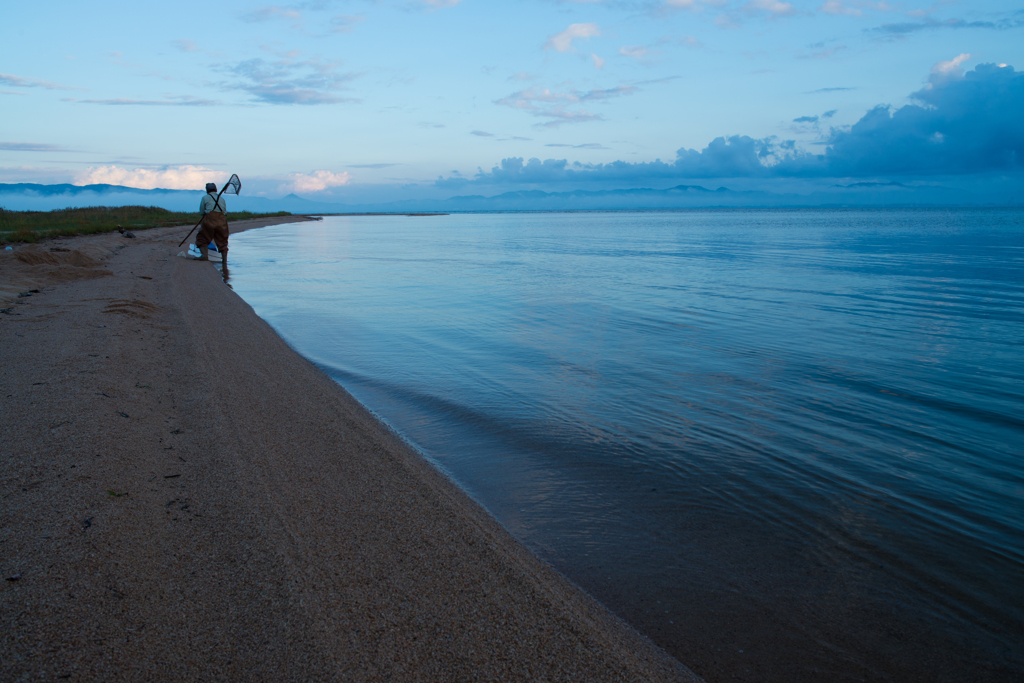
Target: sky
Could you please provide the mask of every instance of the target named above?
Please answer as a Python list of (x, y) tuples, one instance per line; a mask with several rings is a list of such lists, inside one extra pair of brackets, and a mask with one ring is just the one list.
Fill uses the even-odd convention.
[(626, 0), (310, 0), (287, 5), (252, 2), (42, 2), (5, 4), (0, 39), (0, 183), (110, 183), (142, 188), (197, 189), (237, 172), (247, 193), (271, 198), (293, 193), (315, 200), (365, 202), (530, 190), (665, 188), (680, 184), (795, 191), (847, 182), (936, 183), (966, 188), (1020, 184), (1024, 162), (1024, 74), (1024, 2), (871, 2), (864, 0)]

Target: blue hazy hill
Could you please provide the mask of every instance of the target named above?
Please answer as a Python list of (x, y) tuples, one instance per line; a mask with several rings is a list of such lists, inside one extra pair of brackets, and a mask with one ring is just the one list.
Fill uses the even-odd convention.
[[(965, 206), (1004, 205), (1021, 202), (995, 195), (984, 195), (938, 186), (912, 186), (896, 182), (859, 182), (846, 185), (836, 185), (808, 194), (733, 190), (726, 187), (711, 189), (695, 185), (679, 185), (663, 189), (649, 188), (547, 192), (540, 190), (520, 190), (491, 195), (463, 195), (440, 199), (424, 199), (369, 203), (343, 203), (310, 199), (291, 194), (278, 198), (242, 195), (230, 199), (230, 209), (260, 212), (287, 211), (294, 213), (331, 213), (455, 211), (619, 210), (731, 207), (736, 208), (822, 206)], [(72, 207), (140, 204), (157, 206), (176, 211), (194, 211), (204, 193), (199, 190), (143, 189), (108, 184), (89, 185), (16, 183), (0, 185), (0, 207), (10, 210), (49, 210)]]

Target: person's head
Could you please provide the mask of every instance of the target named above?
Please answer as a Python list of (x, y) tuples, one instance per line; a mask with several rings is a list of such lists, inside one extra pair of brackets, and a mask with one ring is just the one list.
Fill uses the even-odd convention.
[(216, 192), (217, 190), (215, 183), (207, 183), (206, 186), (206, 191), (209, 193)]

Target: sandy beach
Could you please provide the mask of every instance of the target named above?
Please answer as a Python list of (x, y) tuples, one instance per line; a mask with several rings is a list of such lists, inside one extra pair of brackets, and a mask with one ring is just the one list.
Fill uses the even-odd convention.
[[(187, 227), (139, 231), (133, 240), (115, 234), (54, 240), (0, 252), (0, 398), (3, 407), (0, 436), (0, 676), (1, 680), (306, 681), (695, 681), (699, 679), (525, 549), (491, 517), (324, 374), (289, 348), (223, 281), (216, 266), (176, 257)], [(303, 218), (233, 222), (232, 232)]]

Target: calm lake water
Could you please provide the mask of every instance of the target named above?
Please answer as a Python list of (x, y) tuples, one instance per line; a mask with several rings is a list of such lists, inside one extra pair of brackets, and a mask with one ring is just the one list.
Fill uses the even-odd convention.
[(425, 452), (533, 550), (709, 681), (1020, 681), (1024, 667), (1024, 210), (717, 210), (680, 212), (473, 214), (427, 217), (337, 217), (246, 232), (232, 238), (232, 286), (280, 335)]

